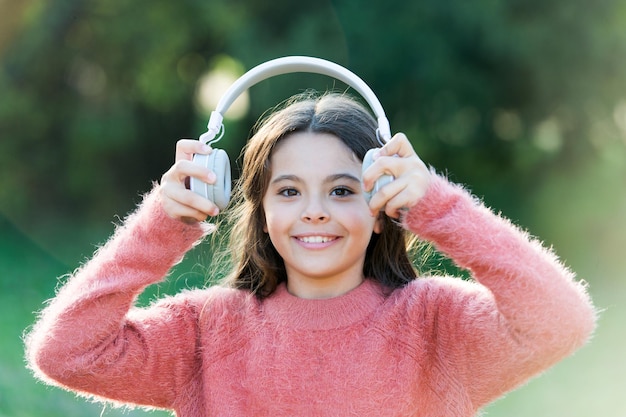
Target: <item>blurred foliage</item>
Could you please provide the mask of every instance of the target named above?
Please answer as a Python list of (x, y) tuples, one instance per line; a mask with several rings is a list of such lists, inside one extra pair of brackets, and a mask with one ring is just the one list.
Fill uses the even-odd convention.
[[(473, 185), (477, 191), (494, 196), (494, 204), (513, 208), (526, 191), (556, 167), (580, 165), (589, 153), (601, 153), (606, 146), (624, 152), (624, 120), (615, 122), (614, 110), (626, 99), (625, 82), (620, 72), (626, 62), (625, 4), (616, 0), (598, 0), (591, 8), (585, 0), (533, 0), (421, 1), (391, 0), (367, 2), (350, 0), (312, 2), (229, 0), (189, 0), (174, 2), (163, 0), (66, 0), (59, 2), (11, 1), (2, 4), (14, 8), (10, 25), (3, 26), (0, 47), (0, 210), (19, 223), (41, 216), (41, 211), (86, 216), (109, 215), (120, 207), (127, 207), (172, 163), (174, 142), (180, 137), (198, 137), (206, 119), (193, 103), (198, 81), (218, 55), (229, 55), (249, 68), (268, 59), (293, 54), (318, 56), (338, 62), (356, 72), (378, 93), (394, 129), (406, 132), (426, 161), (440, 169), (450, 169), (459, 180)], [(231, 127), (225, 148), (236, 156), (254, 121), (263, 111), (290, 95), (311, 86), (323, 89), (337, 87), (337, 83), (305, 75), (289, 75), (253, 88), (251, 110), (245, 119)], [(602, 121), (603, 138), (593, 138), (598, 119)]]
[[(621, 355), (626, 342), (621, 326), (626, 304), (623, 280), (626, 221), (626, 79), (622, 75), (626, 60), (626, 2), (615, 0), (475, 0), (324, 0), (315, 2), (244, 0), (59, 0), (0, 0), (0, 301), (0, 416), (74, 416), (101, 413), (98, 405), (89, 412), (71, 397), (38, 385), (23, 367), (20, 334), (55, 287), (54, 277), (72, 269), (111, 233), (110, 218), (127, 212), (173, 162), (175, 141), (182, 137), (196, 137), (203, 132), (208, 115), (198, 104), (199, 85), (207, 73), (225, 62), (239, 72), (281, 55), (308, 55), (322, 57), (344, 65), (363, 78), (379, 96), (395, 131), (405, 131), (424, 160), (457, 181), (467, 184), (489, 204), (556, 246), (567, 262), (591, 283), (599, 307), (608, 306), (592, 346), (582, 352), (574, 367), (565, 363), (550, 377), (534, 383), (493, 408), (510, 417), (543, 414), (576, 416), (624, 414), (619, 388), (625, 370)], [(265, 81), (251, 89), (249, 112), (240, 121), (228, 121), (226, 138), (219, 144), (235, 159), (258, 116), (284, 99), (309, 87), (322, 90), (347, 88), (330, 78), (306, 74), (290, 74)], [(200, 250), (189, 254), (184, 265), (172, 274), (173, 287), (202, 283), (209, 254)], [(117, 410), (102, 410), (101, 416), (127, 415)], [(159, 296), (161, 288), (156, 286), (145, 297)]]

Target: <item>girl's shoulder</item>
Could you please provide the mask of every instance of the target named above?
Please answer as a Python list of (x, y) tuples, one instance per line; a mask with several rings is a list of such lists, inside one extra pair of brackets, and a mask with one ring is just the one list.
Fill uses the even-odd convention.
[(441, 316), (457, 316), (464, 315), (474, 310), (493, 307), (493, 296), (487, 288), (473, 280), (465, 280), (457, 277), (447, 276), (427, 276), (415, 279), (403, 287), (393, 291), (388, 298), (388, 305), (398, 313), (404, 315), (415, 323)]
[(215, 285), (204, 288), (185, 289), (176, 294), (159, 299), (151, 308), (166, 309), (174, 315), (182, 315), (191, 316), (200, 323), (216, 326), (226, 323), (230, 326), (244, 321), (248, 314), (258, 309), (258, 300), (248, 291), (236, 289), (219, 285)]
[(255, 308), (258, 304), (258, 300), (251, 292), (222, 285), (212, 285), (208, 287), (184, 290), (172, 297), (169, 302), (183, 303), (195, 306), (201, 312), (215, 311), (232, 312), (242, 311), (251, 307)]
[(448, 275), (429, 275), (416, 278), (406, 285), (393, 291), (390, 296), (396, 300), (407, 303), (411, 303), (417, 300), (465, 297), (469, 296), (484, 295), (488, 294), (489, 290), (481, 284), (473, 280), (464, 279)]

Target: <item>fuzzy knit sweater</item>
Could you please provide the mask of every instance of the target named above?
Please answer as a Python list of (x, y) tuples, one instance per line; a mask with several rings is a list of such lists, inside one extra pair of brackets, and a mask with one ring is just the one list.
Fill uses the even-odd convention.
[(492, 212), (461, 188), (436, 175), (424, 198), (403, 217), (405, 227), (428, 241), (472, 273), (472, 282), (450, 277), (422, 277), (390, 293), (369, 279), (348, 293), (332, 299), (308, 300), (292, 296), (283, 285), (263, 301), (244, 291), (219, 287), (191, 290), (161, 300), (146, 309), (132, 306), (144, 288), (163, 279), (171, 268), (210, 228), (205, 224), (190, 225), (167, 217), (155, 192), (151, 193), (89, 262), (76, 271), (45, 310), (27, 338), (27, 357), (38, 378), (82, 394), (124, 403), (171, 409), (180, 417), (221, 416), (382, 416), (471, 417), (482, 407), (568, 355), (587, 341), (595, 326), (595, 311), (585, 289), (551, 252), (507, 221)]

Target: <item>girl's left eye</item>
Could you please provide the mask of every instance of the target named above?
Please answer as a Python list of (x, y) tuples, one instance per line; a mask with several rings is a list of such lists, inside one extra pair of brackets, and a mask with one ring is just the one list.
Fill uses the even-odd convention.
[(336, 196), (342, 197), (354, 194), (354, 192), (350, 189), (346, 187), (336, 187), (331, 191), (331, 195)]
[(279, 194), (286, 197), (292, 197), (297, 195), (298, 193), (296, 189), (292, 188), (282, 188), (284, 189), (279, 190)]

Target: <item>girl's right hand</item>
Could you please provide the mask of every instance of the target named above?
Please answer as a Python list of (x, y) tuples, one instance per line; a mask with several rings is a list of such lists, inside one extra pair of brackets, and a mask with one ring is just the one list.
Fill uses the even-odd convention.
[(212, 202), (191, 191), (188, 186), (190, 176), (213, 185), (216, 180), (216, 174), (204, 167), (192, 164), (193, 154), (209, 154), (213, 151), (210, 146), (206, 145), (195, 139), (183, 139), (177, 141), (175, 163), (162, 177), (158, 190), (163, 208), (170, 217), (187, 222), (204, 221), (209, 216), (216, 216), (219, 212), (218, 207)]

